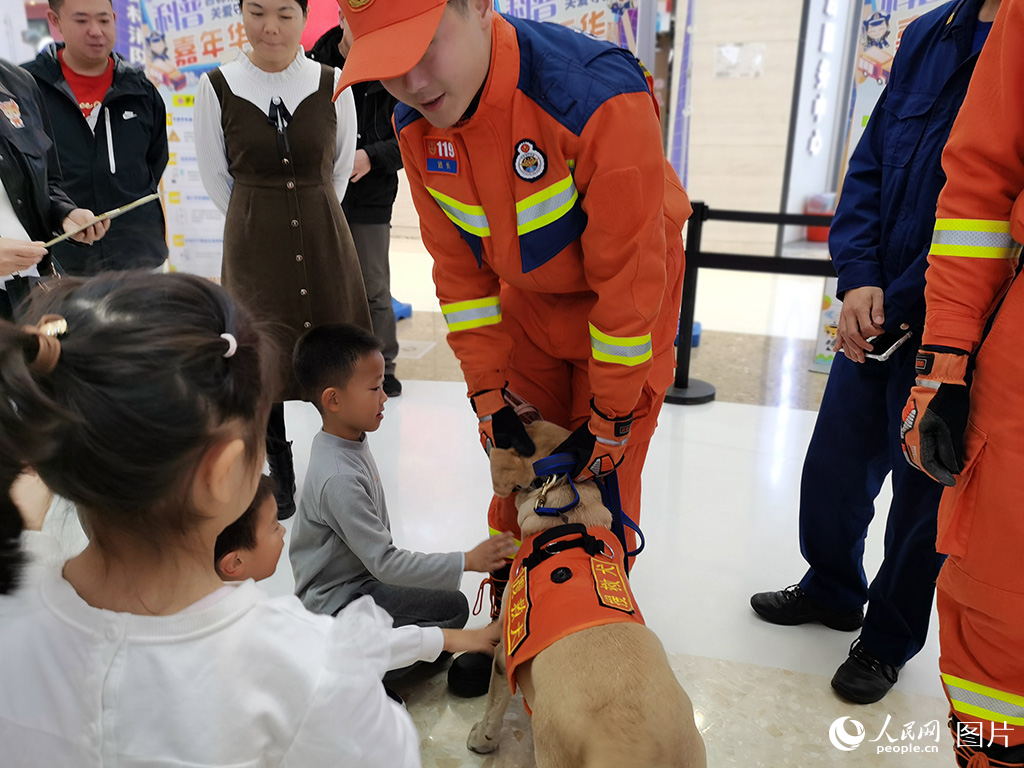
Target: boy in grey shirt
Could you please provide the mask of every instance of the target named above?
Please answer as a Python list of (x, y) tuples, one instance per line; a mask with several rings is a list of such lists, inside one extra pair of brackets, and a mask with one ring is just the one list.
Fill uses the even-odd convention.
[(514, 553), (514, 541), (510, 534), (492, 537), (468, 552), (422, 553), (397, 548), (393, 543), (383, 487), (366, 436), (379, 428), (387, 395), (383, 392), (384, 362), (380, 341), (363, 329), (349, 325), (322, 325), (308, 332), (298, 341), (294, 356), (295, 374), (306, 398), (315, 405), (323, 418), (323, 429), (314, 438), (308, 468), (299, 501), (289, 552), (299, 598), (310, 611), (334, 614), (358, 596), (369, 595), (394, 617), (395, 626), (410, 625), (463, 628), (469, 616), (468, 601), (459, 589), (463, 571), (489, 572), (503, 566)]

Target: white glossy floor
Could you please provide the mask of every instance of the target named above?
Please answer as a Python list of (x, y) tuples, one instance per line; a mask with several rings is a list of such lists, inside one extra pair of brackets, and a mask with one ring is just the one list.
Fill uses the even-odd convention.
[[(665, 406), (645, 469), (642, 524), (649, 543), (633, 574), (633, 586), (649, 624), (661, 638), (685, 687), (692, 695), (712, 766), (847, 765), (950, 765), (951, 760), (945, 735), (938, 754), (879, 755), (874, 740), (891, 714), (887, 733), (899, 747), (903, 724), (945, 720), (945, 707), (937, 681), (937, 644), (934, 640), (906, 667), (896, 688), (881, 703), (864, 708), (841, 701), (827, 683), (857, 634), (834, 632), (818, 625), (789, 628), (776, 627), (758, 620), (747, 604), (752, 592), (794, 584), (804, 571), (797, 545), (797, 484), (815, 413), (718, 402), (698, 407)], [(478, 446), (474, 420), (460, 383), (406, 381), (404, 395), (387, 403), (383, 427), (369, 438), (387, 491), (396, 544), (425, 551), (470, 548), (486, 535), (485, 511), (490, 494), (486, 460)], [(423, 736), (425, 766), (532, 765), (528, 721), (517, 702), (511, 706), (501, 751), (487, 759), (470, 754), (463, 744), (469, 728), (481, 714), (483, 700), (455, 700), (445, 693), (442, 677), (403, 691)], [(286, 414), (301, 483), (318, 418), (311, 406), (289, 402)], [(843, 715), (863, 723), (867, 741), (854, 752), (840, 752), (828, 742), (829, 725)], [(285, 561), (265, 587), (275, 594), (290, 593), (293, 579)], [(880, 527), (868, 539), (866, 567), (871, 574), (880, 560), (882, 532)], [(474, 598), (479, 577), (468, 573), (462, 589)]]

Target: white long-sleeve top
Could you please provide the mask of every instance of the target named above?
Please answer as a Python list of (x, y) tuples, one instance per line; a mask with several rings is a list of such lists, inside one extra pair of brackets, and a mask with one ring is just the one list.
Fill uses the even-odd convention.
[[(142, 616), (92, 608), (61, 575), (63, 559), (52, 558), (29, 569), (22, 589), (0, 599), (0, 761), (6, 768), (77, 767), (206, 766), (309, 768), (349, 766), (391, 768), (420, 766), (419, 740), (409, 714), (387, 697), (380, 681), (386, 670), (437, 657), (444, 644), (440, 628), (392, 627), (392, 619), (367, 596), (352, 603), (335, 618), (311, 614), (293, 597), (269, 598), (252, 580), (227, 586), (186, 610), (170, 616)], [(45, 543), (46, 534), (26, 534)]]
[[(261, 70), (252, 63), (247, 54), (252, 48), (247, 44), (234, 60), (221, 66), (224, 78), (233, 94), (248, 101), (268, 115), (273, 97), (279, 97), (292, 115), (303, 100), (318, 90), (320, 80), (321, 64), (307, 58), (301, 46), (292, 63), (284, 70), (272, 73)], [(194, 132), (201, 179), (208, 195), (222, 213), (226, 213), (233, 185), (222, 126), (220, 103), (207, 74), (200, 79), (196, 97), (194, 115)], [(356, 110), (351, 89), (346, 89), (335, 103), (337, 115), (336, 146), (333, 173), (333, 182), (340, 202), (344, 197), (353, 168), (357, 136)], [(340, 76), (340, 70), (334, 69), (335, 86)]]

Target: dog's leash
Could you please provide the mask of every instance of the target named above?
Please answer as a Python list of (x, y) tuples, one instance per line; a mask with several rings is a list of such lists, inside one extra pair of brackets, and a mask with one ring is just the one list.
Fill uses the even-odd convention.
[[(569, 452), (553, 455), (534, 461), (533, 468), (537, 478), (533, 485), (541, 490), (534, 512), (540, 516), (561, 517), (579, 504), (580, 497), (570, 473), (575, 466), (575, 459)], [(612, 513), (613, 523), (612, 530), (621, 543), (628, 557), (634, 557), (644, 550), (645, 540), (640, 527), (622, 510), (616, 471), (602, 478), (596, 479), (604, 504)], [(545, 506), (547, 490), (557, 481), (559, 475), (565, 475), (573, 492), (573, 499), (567, 504), (560, 507)], [(639, 544), (635, 551), (628, 551), (625, 535), (625, 526), (636, 532)]]

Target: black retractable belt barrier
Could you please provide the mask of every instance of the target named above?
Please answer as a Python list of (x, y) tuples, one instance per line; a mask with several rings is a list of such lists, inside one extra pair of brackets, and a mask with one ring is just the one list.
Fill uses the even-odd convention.
[(716, 390), (712, 384), (689, 377), (698, 269), (702, 267), (728, 270), (831, 277), (836, 276), (831, 261), (809, 258), (769, 257), (705, 252), (701, 250), (702, 229), (704, 221), (715, 220), (748, 223), (805, 226), (828, 226), (831, 222), (832, 216), (782, 213), (765, 213), (711, 209), (704, 202), (693, 202), (693, 215), (689, 218), (685, 249), (685, 269), (680, 310), (674, 384), (667, 391), (665, 401), (673, 404), (694, 405), (714, 401)]

